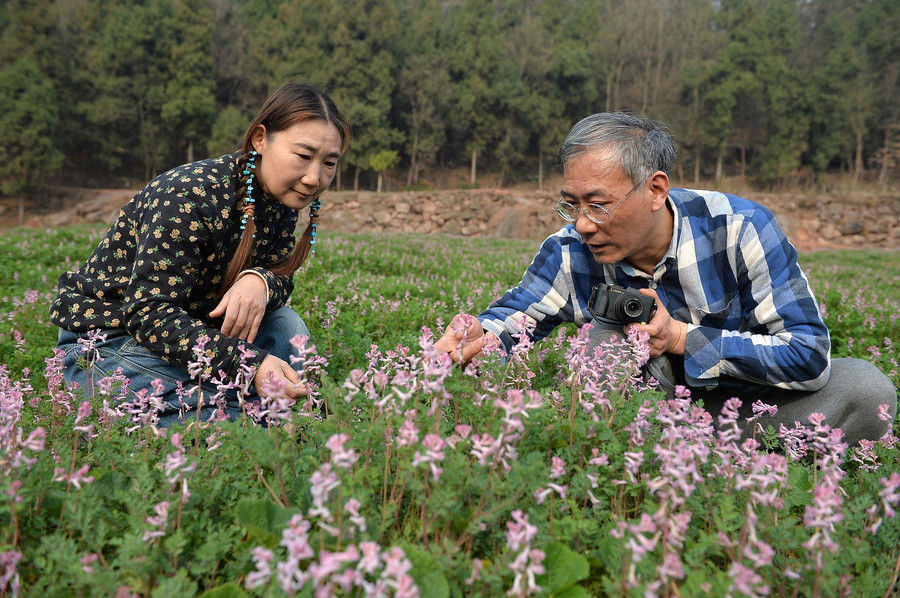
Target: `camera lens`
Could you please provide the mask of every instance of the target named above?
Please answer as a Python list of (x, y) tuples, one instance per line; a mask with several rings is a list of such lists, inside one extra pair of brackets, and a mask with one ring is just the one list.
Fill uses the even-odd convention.
[(624, 313), (630, 318), (636, 318), (642, 314), (642, 303), (638, 300), (633, 298), (629, 298), (623, 301), (622, 306)]

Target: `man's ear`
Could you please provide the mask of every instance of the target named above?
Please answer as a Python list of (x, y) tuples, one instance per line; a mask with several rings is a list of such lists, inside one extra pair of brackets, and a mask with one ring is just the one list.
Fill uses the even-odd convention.
[(257, 152), (262, 153), (267, 145), (267, 132), (264, 125), (260, 124), (253, 132), (251, 136), (251, 143), (253, 147)]
[(657, 171), (652, 174), (648, 180), (648, 187), (652, 195), (651, 208), (654, 211), (658, 210), (664, 206), (669, 193), (669, 180), (667, 174), (662, 171)]

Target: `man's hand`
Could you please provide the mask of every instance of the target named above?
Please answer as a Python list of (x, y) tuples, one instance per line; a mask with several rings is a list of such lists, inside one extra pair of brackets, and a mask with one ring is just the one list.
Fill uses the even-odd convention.
[(214, 310), (209, 313), (210, 318), (225, 316), (221, 329), (222, 334), (232, 337), (236, 337), (251, 343), (255, 340), (261, 320), (265, 314), (265, 310), (268, 299), (265, 281), (258, 275), (248, 273), (238, 279), (225, 294)]
[(649, 334), (650, 357), (654, 358), (664, 353), (683, 355), (685, 350), (685, 343), (687, 331), (687, 324), (673, 319), (661, 302), (655, 291), (651, 289), (640, 289), (641, 294), (655, 298), (657, 310), (650, 322), (646, 324), (634, 324), (630, 326)]
[(307, 395), (307, 389), (305, 385), (301, 383), (299, 374), (286, 362), (273, 355), (268, 354), (258, 368), (254, 377), (253, 382), (258, 394), (263, 397), (265, 394), (262, 390), (263, 383), (271, 372), (273, 382), (278, 385), (284, 384), (284, 394), (293, 399)]
[(468, 314), (459, 314), (454, 317), (443, 335), (434, 345), (435, 349), (449, 354), (454, 361), (461, 365), (465, 365), (482, 351), (486, 345), (499, 344), (499, 339), (491, 332), (485, 332), (477, 318)]

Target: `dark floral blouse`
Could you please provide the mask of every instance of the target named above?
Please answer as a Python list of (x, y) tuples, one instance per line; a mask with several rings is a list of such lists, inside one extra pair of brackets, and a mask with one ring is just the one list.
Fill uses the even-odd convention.
[[(227, 155), (180, 166), (155, 178), (126, 205), (88, 260), (76, 271), (63, 273), (57, 284), (58, 294), (50, 309), (50, 319), (60, 327), (77, 333), (95, 329), (124, 329), (144, 347), (174, 365), (186, 368), (194, 358), (192, 350), (201, 334), (211, 337), (207, 345), (213, 375), (220, 369), (229, 374), (236, 375), (240, 361), (239, 345), (247, 342), (220, 333), (221, 319), (208, 318), (218, 301), (218, 291), (240, 238), (241, 214), (236, 195), (238, 181), (236, 155)], [(277, 201), (266, 200), (260, 190), (255, 188), (257, 237), (249, 268), (265, 278), (269, 291), (267, 312), (287, 304), (293, 289), (293, 279), (274, 275), (266, 267), (288, 256), (295, 244), (294, 232), (298, 213)], [(268, 353), (252, 345), (256, 355), (247, 365), (258, 366)]]

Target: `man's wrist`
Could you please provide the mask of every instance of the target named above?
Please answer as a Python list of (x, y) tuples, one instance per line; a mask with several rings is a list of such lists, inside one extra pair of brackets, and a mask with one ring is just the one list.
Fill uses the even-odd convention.
[(687, 323), (674, 320), (674, 339), (667, 352), (677, 355), (684, 355), (686, 344), (686, 339), (688, 328)]

